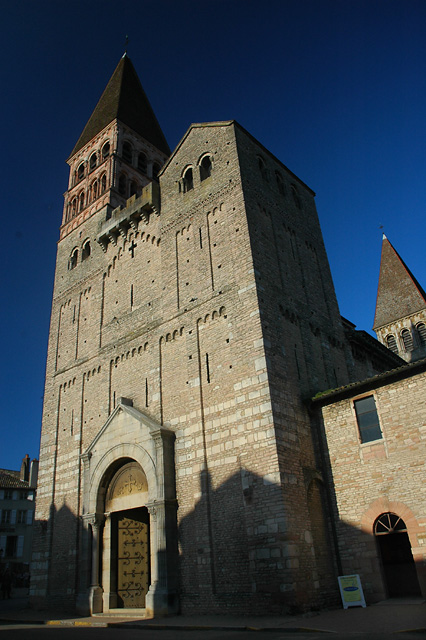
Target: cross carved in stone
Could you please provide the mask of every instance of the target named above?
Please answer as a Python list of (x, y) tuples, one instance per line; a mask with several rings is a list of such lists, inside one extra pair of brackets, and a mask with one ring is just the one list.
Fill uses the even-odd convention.
[(131, 252), (131, 257), (134, 258), (134, 251), (137, 246), (137, 242), (136, 244), (132, 238), (132, 242), (130, 246), (129, 247), (129, 252)]

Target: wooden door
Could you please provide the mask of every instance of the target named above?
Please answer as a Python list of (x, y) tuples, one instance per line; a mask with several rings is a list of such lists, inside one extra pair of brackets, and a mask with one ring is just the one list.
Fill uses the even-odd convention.
[(149, 529), (148, 514), (146, 509), (135, 509), (119, 513), (117, 519), (117, 540), (118, 546), (117, 565), (117, 584), (118, 606), (125, 608), (145, 608), (145, 599), (149, 586)]

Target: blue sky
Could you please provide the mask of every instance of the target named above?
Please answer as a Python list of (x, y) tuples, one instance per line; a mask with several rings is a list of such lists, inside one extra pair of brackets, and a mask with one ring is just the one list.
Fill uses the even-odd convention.
[(217, 0), (204, 4), (196, 0), (130, 0), (1, 1), (1, 105), (3, 150), (1, 204), (3, 239), (1, 257), (1, 293), (4, 303), (0, 319), (3, 338), (1, 376), (2, 395), (0, 467), (18, 468), (23, 455), (38, 456), (46, 352), (57, 240), (68, 173), (65, 162), (124, 50), (125, 35), (129, 35), (129, 53), (172, 150), (192, 122), (236, 119), (317, 193), (317, 206), (342, 314), (362, 329), (372, 330), (383, 230), (421, 283), (426, 286), (424, 251), (426, 184), (426, 2), (414, 0)]

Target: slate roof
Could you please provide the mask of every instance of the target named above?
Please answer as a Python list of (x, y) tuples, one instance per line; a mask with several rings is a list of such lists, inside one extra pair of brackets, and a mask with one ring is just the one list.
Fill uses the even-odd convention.
[(4, 488), (21, 489), (29, 488), (29, 482), (20, 480), (20, 471), (8, 470), (4, 469), (0, 469), (0, 488)]
[(70, 156), (71, 157), (83, 147), (104, 128), (116, 119), (128, 126), (165, 154), (170, 156), (170, 149), (138, 77), (130, 58), (125, 54), (121, 59), (117, 66)]
[(426, 308), (426, 294), (402, 259), (384, 234), (382, 245), (380, 272), (375, 317), (373, 329), (386, 325)]

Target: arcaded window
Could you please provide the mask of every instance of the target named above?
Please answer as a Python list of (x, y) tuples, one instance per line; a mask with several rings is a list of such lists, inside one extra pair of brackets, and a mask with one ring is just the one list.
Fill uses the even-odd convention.
[(84, 177), (85, 171), (84, 167), (84, 163), (83, 163), (79, 165), (77, 172), (77, 177), (78, 181), (82, 180)]
[(110, 143), (108, 142), (106, 142), (102, 148), (102, 160), (104, 160), (109, 156), (110, 152)]
[(68, 268), (70, 270), (74, 269), (77, 265), (78, 259), (78, 249), (74, 249), (70, 257)]
[(366, 443), (383, 438), (378, 417), (375, 400), (373, 396), (368, 396), (354, 401), (354, 405), (357, 419), (358, 426), (361, 442)]
[(426, 325), (423, 323), (418, 323), (416, 327), (418, 334), (419, 339), (419, 343), (422, 345), (426, 345)]
[(106, 174), (103, 174), (101, 178), (101, 193), (104, 193), (106, 190)]
[(285, 186), (283, 178), (279, 172), (277, 171), (275, 172), (276, 178), (277, 186), (280, 194), (284, 196), (285, 194), (286, 196), (285, 190)]
[(82, 261), (86, 260), (90, 255), (91, 253), (91, 247), (90, 242), (88, 239), (84, 244), (82, 250)]
[(299, 193), (296, 186), (294, 184), (292, 185), (291, 186), (291, 190), (294, 202), (295, 202), (297, 208), (300, 209), (301, 209), (301, 202)]
[(84, 207), (84, 192), (81, 192), (79, 198), (79, 211), (82, 211)]
[(152, 176), (153, 180), (157, 181), (159, 180), (158, 175), (160, 171), (161, 168), (159, 164), (154, 162), (152, 172)]
[(413, 349), (413, 341), (411, 332), (407, 329), (403, 329), (401, 332), (401, 336), (404, 346), (405, 351), (412, 351)]
[(188, 168), (185, 173), (183, 177), (183, 192), (187, 192), (193, 189), (193, 173), (192, 168)]
[(389, 334), (386, 338), (386, 344), (388, 348), (392, 351), (397, 354), (398, 352), (398, 348), (396, 340), (394, 336), (395, 335)]
[(138, 170), (145, 174), (147, 173), (147, 159), (146, 155), (142, 152), (141, 151), (138, 155)]
[(121, 174), (119, 178), (118, 185), (118, 190), (120, 194), (120, 195), (125, 196), (126, 194), (126, 179), (125, 175)]
[(97, 164), (97, 154), (95, 153), (93, 153), (90, 157), (89, 163), (90, 171), (92, 171), (96, 168)]
[(204, 156), (200, 164), (200, 180), (202, 181), (210, 177), (211, 176), (212, 164), (211, 160), (209, 156)]
[(125, 142), (123, 143), (122, 152), (122, 156), (123, 160), (124, 160), (130, 164), (132, 164), (132, 147), (130, 143), (129, 142)]
[(258, 166), (263, 180), (267, 182), (268, 182), (268, 174), (267, 170), (266, 165), (263, 159), (259, 155), (258, 160)]

